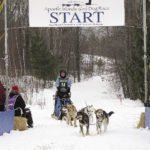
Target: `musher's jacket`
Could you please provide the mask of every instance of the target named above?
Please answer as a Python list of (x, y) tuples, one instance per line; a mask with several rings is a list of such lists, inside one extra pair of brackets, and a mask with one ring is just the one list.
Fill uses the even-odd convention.
[(58, 77), (56, 81), (56, 85), (58, 92), (57, 90), (57, 95), (61, 98), (68, 95), (70, 92), (71, 85), (71, 81), (68, 77), (64, 78)]

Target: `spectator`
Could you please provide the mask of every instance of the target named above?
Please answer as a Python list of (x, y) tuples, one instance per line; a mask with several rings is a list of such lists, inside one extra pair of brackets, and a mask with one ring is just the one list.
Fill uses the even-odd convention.
[(2, 83), (0, 81), (0, 111), (4, 111), (5, 109), (5, 102), (6, 96), (5, 89)]
[(33, 126), (33, 121), (31, 112), (29, 108), (26, 108), (26, 106), (25, 102), (20, 93), (19, 88), (17, 85), (16, 85), (12, 86), (12, 87), (11, 91), (9, 95), (8, 108), (10, 109), (14, 109), (15, 111), (15, 116), (19, 116), (26, 117), (27, 119), (28, 127), (32, 128)]

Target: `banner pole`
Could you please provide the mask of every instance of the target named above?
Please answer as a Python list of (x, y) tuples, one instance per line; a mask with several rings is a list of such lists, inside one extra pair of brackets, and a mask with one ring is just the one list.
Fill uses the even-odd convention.
[(5, 21), (5, 62), (6, 76), (6, 102), (5, 100), (6, 108), (7, 111), (8, 107), (8, 34), (7, 19), (7, 0), (5, 0), (4, 14), (5, 16), (4, 15)]
[(143, 0), (143, 29), (144, 43), (144, 80), (145, 94), (145, 101), (144, 99), (145, 105), (147, 103), (148, 93), (147, 77), (147, 29), (146, 14), (146, 0)]

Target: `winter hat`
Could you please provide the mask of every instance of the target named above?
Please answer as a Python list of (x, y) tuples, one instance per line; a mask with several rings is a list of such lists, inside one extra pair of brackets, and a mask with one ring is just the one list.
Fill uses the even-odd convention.
[(17, 85), (13, 85), (12, 87), (12, 91), (19, 92), (19, 87)]
[[(60, 77), (65, 78), (67, 74), (65, 70), (60, 70)], [(64, 73), (64, 76), (62, 76), (62, 73)]]

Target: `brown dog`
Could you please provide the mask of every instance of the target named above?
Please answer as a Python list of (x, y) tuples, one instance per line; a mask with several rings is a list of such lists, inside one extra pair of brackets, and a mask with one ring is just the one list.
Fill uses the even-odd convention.
[(18, 130), (22, 131), (27, 129), (27, 119), (23, 117), (14, 117), (14, 130)]
[(67, 120), (66, 120), (68, 125), (71, 125), (72, 127), (72, 124), (73, 126), (72, 121), (74, 122), (74, 127), (78, 126), (76, 124), (76, 122), (77, 110), (75, 106), (73, 104), (69, 104), (67, 105), (66, 106), (66, 110), (67, 108), (66, 114)]

